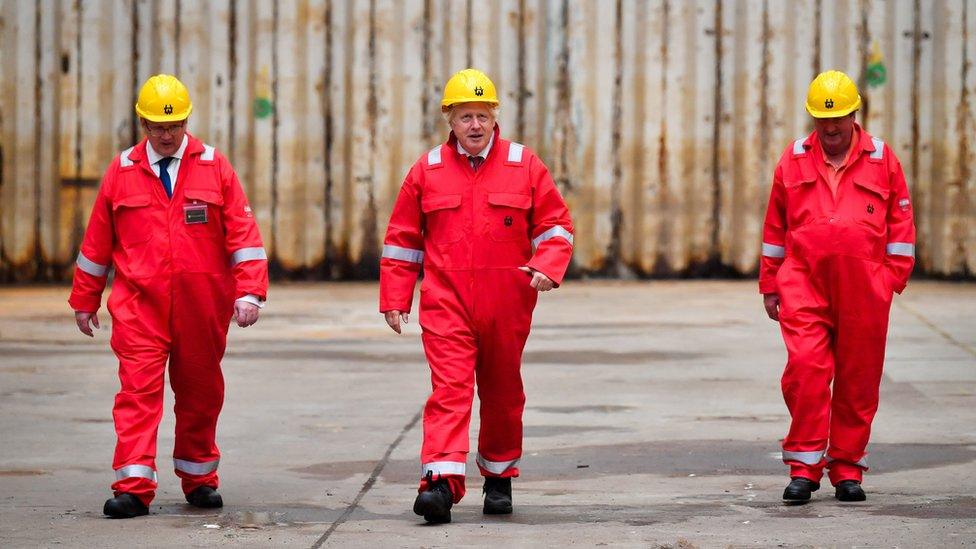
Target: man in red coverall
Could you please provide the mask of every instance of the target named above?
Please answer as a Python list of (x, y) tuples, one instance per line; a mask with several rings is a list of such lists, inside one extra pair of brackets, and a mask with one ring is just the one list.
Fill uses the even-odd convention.
[(538, 292), (550, 290), (561, 282), (572, 255), (573, 228), (568, 209), (542, 161), (527, 147), (501, 138), (496, 123), (497, 95), (492, 81), (482, 72), (468, 68), (455, 74), (445, 86), (442, 108), (452, 130), (447, 141), (420, 157), (407, 174), (392, 212), (381, 259), (380, 310), (397, 334), (410, 311), (414, 285), (423, 264), (425, 275), (421, 288), (420, 319), (424, 348), (430, 366), (433, 391), (425, 407), (420, 490), (413, 510), (430, 522), (450, 522), (450, 508), (464, 496), (469, 424), (476, 378), (482, 407), (477, 463), (485, 482), (484, 514), (512, 513), (511, 478), (518, 476), (521, 453), (524, 394), (520, 374), (521, 358)]
[(861, 485), (871, 424), (877, 408), (892, 295), (904, 290), (914, 264), (915, 231), (910, 196), (899, 160), (885, 142), (867, 133), (854, 120), (862, 101), (852, 80), (842, 72), (830, 71), (818, 75), (809, 88), (806, 109), (814, 119), (814, 132), (788, 145), (776, 167), (764, 228), (759, 286), (768, 315), (779, 322), (789, 357), (782, 379), (783, 394), (793, 421), (783, 444), (783, 461), (789, 465), (791, 480), (782, 497), (789, 503), (804, 503), (817, 490), (825, 466), (840, 501), (863, 501), (866, 497)]
[(114, 497), (105, 502), (104, 514), (117, 519), (145, 515), (156, 490), (156, 438), (162, 411), (166, 360), (175, 397), (176, 434), (173, 463), (188, 502), (197, 507), (221, 507), (217, 471), (220, 454), (215, 442), (216, 425), (225, 390), (220, 366), (231, 316), (242, 328), (256, 323), (268, 287), (267, 258), (251, 208), (231, 165), (223, 155), (186, 132), (186, 123), (192, 107), (186, 87), (170, 74), (150, 77), (141, 89), (135, 109), (147, 138), (116, 156), (103, 177), (77, 261), (70, 301), (79, 329), (88, 336), (100, 325), (96, 314), (111, 265), (116, 269), (108, 306), (113, 322), (111, 345), (119, 361), (120, 390), (113, 411), (118, 439), (113, 464), (116, 475)]

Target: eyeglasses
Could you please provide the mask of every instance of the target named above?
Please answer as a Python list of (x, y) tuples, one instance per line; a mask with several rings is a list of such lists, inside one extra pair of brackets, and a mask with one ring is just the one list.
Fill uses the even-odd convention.
[(186, 123), (182, 123), (177, 125), (163, 126), (155, 126), (147, 124), (144, 127), (148, 134), (154, 137), (161, 137), (164, 135), (174, 136), (184, 129)]

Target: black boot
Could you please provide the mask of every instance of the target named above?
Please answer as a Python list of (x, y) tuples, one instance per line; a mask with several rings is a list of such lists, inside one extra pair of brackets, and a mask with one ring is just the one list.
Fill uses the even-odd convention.
[(187, 502), (195, 507), (204, 508), (219, 508), (223, 506), (222, 498), (215, 488), (204, 485), (195, 489), (185, 496)]
[(453, 496), (447, 481), (439, 476), (438, 480), (433, 480), (433, 473), (429, 471), (426, 476), (427, 486), (426, 490), (418, 494), (413, 507), (415, 514), (422, 515), (428, 523), (451, 523), (451, 509), (453, 505)]
[(148, 507), (137, 497), (129, 493), (122, 493), (106, 501), (103, 508), (103, 513), (111, 518), (131, 518), (148, 514)]
[(786, 488), (783, 494), (783, 500), (789, 503), (805, 503), (811, 499), (811, 493), (819, 489), (820, 484), (805, 478), (797, 477), (792, 479), (790, 483)]
[(835, 487), (835, 498), (844, 502), (858, 502), (866, 500), (866, 495), (859, 482), (852, 480), (845, 480), (838, 483)]
[(512, 492), (511, 478), (486, 477), (483, 490), (485, 497), (483, 511), (484, 514), (509, 514), (513, 513)]

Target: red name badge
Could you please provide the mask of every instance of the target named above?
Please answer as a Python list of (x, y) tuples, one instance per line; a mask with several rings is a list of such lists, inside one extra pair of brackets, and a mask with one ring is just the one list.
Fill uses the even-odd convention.
[(208, 222), (207, 214), (208, 210), (207, 204), (203, 203), (192, 203), (183, 205), (184, 213), (184, 220), (185, 224), (203, 224)]

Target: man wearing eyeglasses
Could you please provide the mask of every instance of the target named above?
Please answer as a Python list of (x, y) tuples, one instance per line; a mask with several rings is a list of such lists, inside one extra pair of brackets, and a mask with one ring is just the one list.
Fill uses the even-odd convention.
[(267, 258), (252, 210), (229, 160), (185, 131), (192, 106), (187, 89), (175, 76), (161, 74), (149, 78), (141, 89), (135, 109), (147, 138), (116, 156), (103, 177), (77, 261), (70, 301), (79, 330), (90, 338), (99, 326), (97, 314), (110, 267), (116, 270), (108, 305), (113, 321), (111, 346), (119, 361), (120, 388), (113, 411), (117, 438), (113, 467), (115, 471), (114, 496), (105, 502), (104, 513), (113, 518), (129, 518), (147, 514), (157, 486), (155, 455), (157, 432), (162, 413), (166, 361), (175, 398), (176, 434), (173, 456), (176, 475), (180, 477), (187, 502), (199, 508), (222, 507), (216, 470), (221, 456), (215, 442), (216, 423), (225, 391), (220, 367), (231, 317), (243, 328), (256, 323), (268, 288)]

